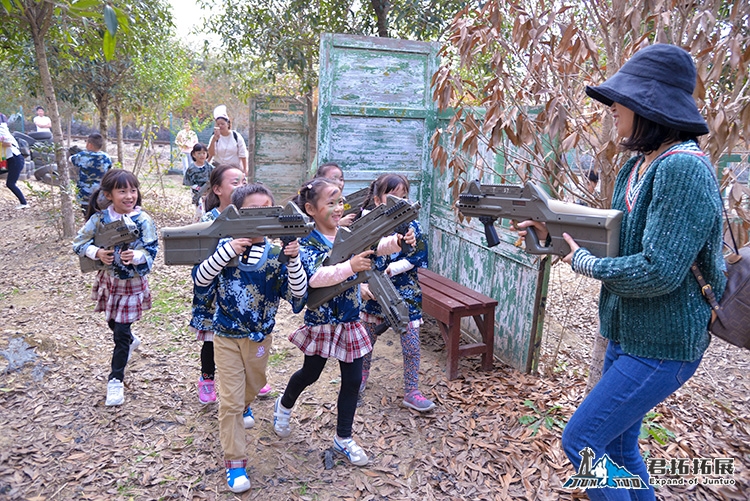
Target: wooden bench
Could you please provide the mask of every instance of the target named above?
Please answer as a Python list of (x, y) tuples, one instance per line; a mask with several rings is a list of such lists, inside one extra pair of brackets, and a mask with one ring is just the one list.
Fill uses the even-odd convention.
[[(419, 268), (419, 281), (423, 296), (422, 306), (425, 313), (433, 317), (438, 321), (447, 349), (447, 376), (450, 381), (458, 376), (458, 362), (460, 357), (482, 354), (482, 370), (491, 370), (493, 365), (494, 318), (497, 301), (428, 270)], [(472, 316), (482, 336), (482, 342), (460, 345), (461, 330), (461, 318)]]

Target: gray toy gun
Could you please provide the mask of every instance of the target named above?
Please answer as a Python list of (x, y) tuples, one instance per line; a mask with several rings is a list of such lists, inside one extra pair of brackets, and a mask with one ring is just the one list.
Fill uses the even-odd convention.
[(525, 239), (526, 251), (531, 254), (553, 254), (564, 256), (570, 253), (570, 248), (563, 238), (562, 233), (569, 233), (580, 246), (584, 247), (597, 257), (614, 257), (618, 255), (622, 211), (608, 209), (597, 209), (551, 199), (547, 193), (534, 183), (528, 182), (522, 186), (481, 184), (477, 181), (472, 181), (466, 191), (460, 194), (457, 207), (464, 216), (477, 217), (484, 226), (488, 247), (496, 246), (499, 242), (494, 223), (497, 219), (510, 219), (515, 221), (532, 220), (545, 222), (551, 239), (549, 247), (541, 245), (533, 227), (529, 227)]
[[(363, 252), (376, 246), (382, 237), (392, 234), (401, 226), (417, 219), (420, 206), (419, 202), (413, 203), (388, 195), (386, 204), (380, 205), (354, 222), (348, 227), (339, 228), (330, 253), (323, 263), (324, 266), (336, 265), (348, 259), (353, 255)], [(370, 281), (370, 287), (373, 294), (379, 302), (389, 324), (398, 332), (405, 328), (409, 321), (408, 309), (390, 280), (384, 273), (371, 270), (360, 272), (355, 279), (343, 282), (334, 286), (308, 289), (308, 307), (314, 309), (350, 288), (364, 281)]]
[(359, 212), (362, 208), (363, 203), (365, 202), (369, 194), (369, 187), (365, 187), (350, 194), (345, 196), (344, 207), (344, 211), (343, 216), (353, 213)]
[(363, 282), (368, 282), (370, 290), (380, 305), (385, 320), (375, 328), (374, 335), (380, 335), (390, 327), (399, 334), (404, 334), (410, 320), (408, 308), (404, 302), (402, 297), (389, 278), (385, 273), (374, 270), (366, 270), (358, 273), (355, 278), (332, 286), (320, 288), (308, 288), (308, 307), (316, 308), (334, 297)]
[[(194, 265), (199, 264), (215, 252), (220, 239), (228, 237), (239, 238), (251, 238), (264, 236), (272, 239), (280, 238), (285, 245), (295, 239), (307, 236), (314, 228), (314, 223), (292, 202), (288, 202), (285, 207), (277, 206), (238, 209), (233, 205), (228, 206), (215, 220), (191, 224), (181, 227), (163, 228), (162, 233), (165, 265)], [(228, 266), (237, 266), (237, 257)], [(286, 255), (282, 253), (279, 259), (283, 262)]]
[[(93, 243), (97, 247), (106, 249), (110, 249), (119, 244), (121, 252), (128, 249), (129, 244), (137, 240), (140, 236), (140, 231), (135, 223), (127, 215), (123, 215), (121, 219), (107, 223), (99, 223), (97, 226)], [(80, 267), (82, 272), (85, 273), (106, 269), (108, 267), (102, 261), (91, 259), (85, 256), (79, 256)]]

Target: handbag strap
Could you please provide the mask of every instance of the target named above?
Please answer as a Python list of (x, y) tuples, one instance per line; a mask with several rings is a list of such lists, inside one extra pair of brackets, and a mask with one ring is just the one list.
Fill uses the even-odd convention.
[(713, 310), (719, 311), (720, 307), (717, 301), (711, 285), (706, 282), (698, 266), (697, 261), (692, 264), (690, 268), (696, 279), (701, 287), (701, 291), (703, 295)]

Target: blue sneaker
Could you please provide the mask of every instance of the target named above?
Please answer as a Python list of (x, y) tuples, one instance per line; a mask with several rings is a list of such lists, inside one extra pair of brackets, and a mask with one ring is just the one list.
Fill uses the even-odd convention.
[(250, 481), (247, 475), (245, 468), (228, 468), (226, 471), (228, 487), (233, 493), (240, 493), (250, 489)]
[(244, 428), (249, 429), (253, 427), (255, 423), (254, 417), (250, 406), (249, 405), (243, 414)]

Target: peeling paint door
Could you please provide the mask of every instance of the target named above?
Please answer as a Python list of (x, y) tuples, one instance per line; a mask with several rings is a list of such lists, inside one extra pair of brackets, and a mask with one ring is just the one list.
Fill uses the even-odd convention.
[[(391, 39), (326, 34), (321, 37), (318, 131), (318, 162), (336, 161), (344, 168), (346, 181), (345, 194), (365, 186), (383, 172), (400, 172), (411, 180), (411, 198), (418, 200), (423, 206), (420, 221), (429, 234), (430, 269), (452, 280), (498, 300), (495, 318), (495, 355), (524, 373), (534, 370), (538, 357), (548, 265), (546, 260), (528, 254), (514, 245), (515, 236), (499, 227), (502, 243), (493, 249), (488, 249), (478, 221), (459, 223), (454, 211), (448, 172), (442, 174), (433, 167), (430, 157), (430, 139), (438, 122), (430, 88), (430, 80), (437, 67), (438, 44)], [(468, 337), (481, 339), (471, 319), (466, 319), (462, 327)], [(475, 176), (488, 183), (498, 183), (495, 179), (476, 170)]]
[(250, 127), (248, 143), (248, 161), (249, 179), (262, 182), (270, 188), (277, 202), (288, 198), (295, 194), (306, 178), (310, 155), (308, 145), (308, 128), (305, 105), (295, 99), (287, 97), (262, 97), (250, 101)]

